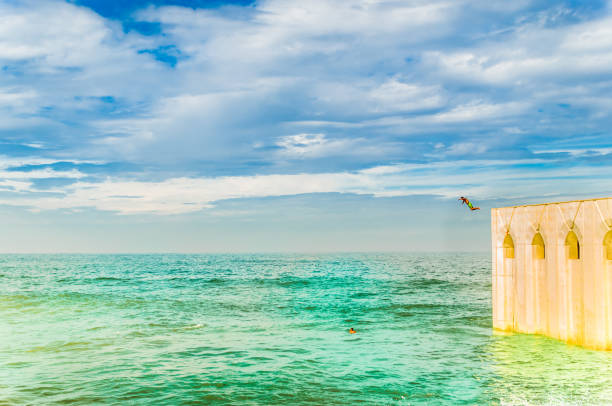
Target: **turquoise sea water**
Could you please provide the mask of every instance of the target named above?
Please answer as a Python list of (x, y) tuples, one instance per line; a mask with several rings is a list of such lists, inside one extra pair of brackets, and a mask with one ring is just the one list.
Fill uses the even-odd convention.
[[(539, 336), (495, 334), (491, 329), (490, 258), (487, 254), (354, 254), (338, 255), (0, 255), (0, 404), (353, 404), (612, 404), (612, 354), (581, 349)], [(347, 334), (350, 327), (356, 328), (358, 334)]]

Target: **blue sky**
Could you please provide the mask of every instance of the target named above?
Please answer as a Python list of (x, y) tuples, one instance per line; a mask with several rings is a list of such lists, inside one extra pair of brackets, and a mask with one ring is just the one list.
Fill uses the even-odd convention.
[[(239, 251), (488, 250), (490, 207), (517, 204), (611, 195), (612, 27), (611, 3), (603, 1), (381, 1), (376, 0), (162, 1), (28, 1), (0, 0), (0, 217), (4, 225), (0, 238), (0, 252), (133, 252), (166, 251), (213, 252)], [(457, 204), (458, 195), (470, 196), (484, 210), (472, 214)]]

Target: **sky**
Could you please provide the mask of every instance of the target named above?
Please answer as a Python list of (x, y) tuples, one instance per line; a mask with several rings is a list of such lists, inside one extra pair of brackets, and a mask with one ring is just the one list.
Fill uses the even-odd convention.
[[(372, 251), (486, 251), (490, 249), (490, 207), (612, 195), (612, 3), (607, 1), (381, 0), (232, 0), (68, 0), (0, 0), (0, 252), (327, 252)], [(456, 199), (466, 195), (483, 210), (470, 213)]]

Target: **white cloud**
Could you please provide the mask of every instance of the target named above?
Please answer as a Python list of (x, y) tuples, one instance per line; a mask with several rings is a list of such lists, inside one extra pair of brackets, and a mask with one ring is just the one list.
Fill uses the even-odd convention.
[[(348, 193), (385, 197), (419, 195), (434, 195), (451, 198), (466, 194), (481, 199), (510, 197), (519, 190), (528, 195), (556, 194), (561, 186), (570, 183), (583, 186), (585, 175), (599, 177), (599, 187), (612, 187), (612, 181), (601, 182), (601, 177), (607, 177), (607, 168), (593, 169), (574, 167), (569, 175), (567, 169), (543, 168), (537, 173), (523, 171), (514, 165), (520, 164), (540, 164), (542, 160), (504, 161), (473, 160), (429, 164), (391, 165), (374, 167), (359, 171), (311, 174), (286, 174), (220, 177), (212, 178), (173, 178), (157, 182), (148, 182), (110, 178), (98, 183), (78, 181), (67, 186), (55, 187), (53, 196), (31, 197), (30, 193), (39, 191), (25, 180), (0, 180), (0, 188), (6, 192), (0, 200), (1, 204), (28, 207), (33, 210), (72, 209), (92, 208), (124, 214), (177, 214), (191, 212), (213, 207), (216, 202), (229, 199), (254, 198), (320, 193)], [(36, 176), (67, 175), (79, 178), (77, 173), (46, 172)], [(15, 175), (16, 179), (27, 175)]]
[[(165, 161), (172, 155), (178, 160), (190, 160), (241, 154), (248, 156), (256, 153), (243, 146), (262, 142), (269, 146), (286, 133), (278, 124), (285, 122), (285, 117), (277, 118), (279, 111), (290, 110), (292, 116), (351, 115), (400, 113), (440, 107), (446, 101), (440, 86), (406, 82), (399, 75), (391, 79), (383, 77), (363, 81), (355, 70), (356, 60), (373, 67), (387, 58), (379, 53), (381, 45), (393, 52), (424, 39), (440, 37), (443, 33), (439, 26), (453, 18), (456, 5), (447, 1), (429, 2), (421, 1), (399, 2), (355, 0), (340, 3), (327, 0), (317, 0), (307, 3), (295, 1), (265, 1), (239, 12), (230, 8), (218, 10), (173, 7), (149, 8), (136, 14), (139, 19), (162, 23), (165, 41), (174, 44), (184, 57), (167, 76), (171, 77), (172, 90), (166, 81), (159, 83), (159, 94), (146, 114), (128, 118), (98, 120), (94, 125), (98, 134), (93, 141), (95, 151), (105, 157), (117, 156), (136, 161)], [(327, 141), (325, 147), (342, 146), (336, 141)], [(304, 154), (293, 154), (297, 158), (304, 158)], [(317, 157), (317, 152), (305, 155)]]
[(355, 140), (348, 139), (330, 140), (326, 138), (325, 134), (313, 134), (304, 133), (300, 134), (281, 137), (277, 142), (276, 145), (282, 148), (282, 153), (291, 156), (298, 156), (319, 157), (328, 155), (341, 153), (352, 144), (354, 144)]
[[(363, 32), (367, 32), (369, 42), (377, 44), (390, 36), (402, 35), (399, 39), (405, 43), (415, 43), (424, 38), (441, 36), (445, 22), (452, 18), (456, 3), (442, 1), (434, 2), (417, 1), (399, 2), (356, 0), (341, 2), (325, 0), (313, 0), (308, 2), (269, 0), (258, 3), (249, 18), (232, 18), (231, 14), (223, 14), (215, 10), (194, 10), (176, 7), (151, 8), (139, 14), (142, 19), (162, 22), (168, 31), (193, 58), (192, 63), (200, 63), (205, 59), (232, 60), (229, 70), (246, 62), (254, 70), (285, 59), (313, 55), (327, 55), (349, 50), (351, 46), (350, 39), (362, 37)], [(426, 30), (422, 28), (435, 26), (438, 30)], [(397, 40), (386, 45), (394, 46)]]
[(461, 50), (453, 50), (449, 52), (431, 51), (424, 53), (429, 67), (437, 66), (441, 73), (452, 78), (503, 86), (516, 85), (538, 85), (534, 81), (557, 82), (560, 86), (567, 79), (584, 77), (595, 74), (609, 73), (612, 60), (612, 17), (603, 14), (599, 19), (575, 24), (563, 25), (550, 28), (540, 21), (516, 26), (513, 32), (497, 41), (486, 41)]
[(66, 178), (77, 179), (85, 177), (86, 175), (79, 171), (75, 169), (67, 171), (62, 171), (54, 170), (50, 168), (43, 168), (45, 169), (33, 170), (25, 172), (21, 171), (0, 171), (0, 179), (38, 179), (61, 178)]
[[(161, 23), (163, 35), (146, 37), (123, 31), (119, 22), (109, 21), (83, 7), (52, 1), (1, 4), (0, 9), (0, 60), (20, 74), (7, 71), (0, 86), (0, 128), (12, 145), (33, 147), (50, 156), (148, 164), (146, 168), (172, 167), (174, 177), (157, 182), (138, 182), (110, 176), (105, 182), (84, 181), (80, 171), (0, 171), (0, 186), (20, 193), (2, 201), (41, 209), (89, 207), (126, 213), (179, 213), (207, 208), (217, 200), (305, 193), (361, 193), (382, 196), (428, 193), (448, 196), (466, 189), (485, 197), (494, 175), (473, 176), (475, 169), (459, 161), (439, 162), (471, 154), (500, 153), (490, 135), (527, 141), (508, 151), (529, 156), (528, 134), (549, 135), (552, 143), (578, 129), (600, 134), (608, 130), (612, 82), (592, 77), (609, 75), (612, 64), (611, 18), (605, 14), (592, 21), (558, 23), (561, 14), (521, 20), (517, 13), (530, 2), (438, 1), (312, 0), (266, 0), (244, 8), (198, 9), (178, 7), (147, 8), (134, 17)], [(215, 162), (263, 165), (269, 173), (289, 162), (293, 174), (253, 175), (254, 168), (239, 177), (186, 177)], [(53, 187), (65, 197), (32, 197), (37, 179), (60, 177), (78, 180), (72, 185)], [(180, 57), (174, 68), (154, 60), (154, 48), (172, 45)], [(546, 113), (541, 104), (561, 109), (561, 102), (591, 112), (580, 116)], [(464, 13), (472, 11), (506, 16), (485, 23)], [(329, 167), (324, 174), (307, 162), (324, 157)], [(415, 158), (429, 163), (415, 167), (390, 164)], [(500, 170), (500, 185), (523, 172)], [(164, 177), (144, 172), (141, 179)], [(555, 151), (544, 141), (541, 150)], [(575, 152), (574, 157), (585, 157), (589, 153)], [(344, 169), (367, 167), (360, 172)], [(497, 161), (495, 169), (508, 167)]]
[(516, 115), (522, 111), (527, 107), (525, 104), (512, 102), (508, 103), (497, 104), (475, 102), (465, 105), (460, 105), (447, 112), (439, 113), (432, 117), (434, 121), (443, 122), (467, 122), (491, 120), (497, 118), (508, 116)]
[(372, 100), (372, 108), (374, 112), (393, 112), (404, 111), (408, 112), (418, 110), (422, 110), (441, 107), (445, 102), (445, 98), (441, 95), (442, 91), (439, 86), (423, 86), (416, 84), (406, 83), (393, 79), (382, 84), (378, 87), (370, 91), (370, 97)]
[[(208, 160), (301, 160), (336, 154), (366, 157), (369, 151), (379, 158), (380, 149), (397, 141), (383, 140), (396, 134), (427, 134), (452, 130), (470, 132), (469, 124), (478, 123), (494, 126), (498, 121), (510, 120), (525, 112), (530, 103), (524, 100), (495, 100), (477, 93), (453, 94), (443, 75), (427, 69), (433, 65), (452, 73), (476, 78), (515, 75), (514, 59), (528, 65), (542, 56), (525, 46), (530, 35), (555, 42), (550, 30), (530, 26), (528, 30), (516, 30), (510, 51), (486, 41), (460, 52), (438, 51), (437, 42), (461, 28), (464, 5), (489, 10), (493, 5), (442, 1), (385, 1), (353, 0), (346, 2), (319, 0), (309, 2), (268, 0), (247, 8), (197, 9), (178, 7), (150, 7), (135, 14), (136, 18), (161, 23), (164, 35), (148, 37), (124, 33), (118, 23), (106, 20), (84, 7), (49, 1), (38, 2), (35, 7), (5, 5), (1, 8), (8, 24), (0, 36), (0, 59), (26, 61), (25, 69), (37, 78), (0, 92), (0, 98), (16, 99), (31, 111), (27, 118), (8, 113), (0, 125), (7, 129), (44, 128), (52, 134), (62, 134), (61, 154), (97, 159), (116, 159), (150, 163), (189, 162)], [(300, 148), (282, 147), (285, 153), (263, 155), (265, 150), (252, 145), (272, 146), (287, 136), (287, 123), (291, 123), (290, 134), (321, 132), (328, 136), (318, 144)], [(139, 54), (140, 49), (153, 49), (168, 43), (182, 56), (173, 70), (154, 60), (150, 53)], [(53, 137), (39, 137), (35, 140), (20, 140), (21, 145), (41, 143), (53, 151)], [(106, 112), (101, 96), (113, 96), (113, 112)], [(509, 14), (524, 6), (515, 4), (495, 11)], [(55, 113), (34, 114), (51, 106)], [(79, 123), (80, 128), (67, 128), (70, 122)], [(362, 145), (359, 155), (351, 147)], [(79, 114), (99, 110), (104, 113)], [(416, 58), (408, 65), (405, 59)]]
[(574, 157), (591, 156), (612, 154), (612, 147), (594, 147), (588, 148), (568, 148), (546, 149), (534, 149), (533, 153), (540, 154), (557, 154), (561, 153), (570, 155)]
[[(422, 179), (413, 179), (408, 184), (405, 176), (394, 179), (388, 179), (375, 171), (370, 173), (354, 172), (312, 174), (251, 176), (208, 178), (175, 178), (160, 182), (144, 182), (109, 179), (100, 183), (77, 182), (63, 188), (64, 197), (40, 197), (16, 196), (0, 199), (0, 203), (30, 207), (37, 210), (92, 207), (101, 210), (117, 211), (122, 214), (154, 213), (161, 214), (175, 214), (196, 211), (210, 207), (214, 202), (227, 199), (292, 195), (310, 193), (329, 193), (333, 192), (346, 193), (369, 194), (384, 196), (414, 194), (415, 190), (410, 190), (408, 186), (423, 183)], [(440, 192), (439, 187), (430, 187), (420, 192)], [(402, 186), (401, 190), (385, 190), (390, 186), (394, 187)], [(24, 192), (22, 186), (19, 191)]]
[[(105, 106), (101, 98), (111, 98), (118, 101), (138, 104), (161, 91), (159, 87), (154, 86), (166, 69), (150, 55), (139, 53), (141, 49), (156, 48), (156, 40), (131, 33), (125, 35), (120, 24), (105, 19), (87, 8), (61, 1), (45, 0), (35, 1), (27, 0), (23, 2), (0, 2), (0, 59), (3, 69), (0, 91), (0, 129), (21, 129), (19, 144), (25, 145), (30, 142), (31, 134), (39, 140), (51, 135), (48, 145), (53, 148), (55, 143), (61, 145), (66, 153), (66, 144), (73, 144), (77, 149), (83, 144), (87, 144), (92, 136), (82, 137), (87, 130), (92, 113)], [(62, 145), (57, 139), (65, 140), (70, 137), (72, 141)]]
[(53, 158), (46, 158), (33, 156), (23, 157), (13, 157), (5, 155), (0, 155), (0, 170), (11, 168), (17, 170), (21, 167), (25, 166), (40, 165), (50, 165), (62, 162), (74, 164), (100, 164), (105, 163), (102, 161), (74, 159), (68, 159), (60, 161)]
[(109, 49), (105, 45), (104, 41), (112, 38), (113, 33), (100, 17), (88, 9), (76, 7), (67, 3), (44, 1), (26, 2), (19, 5), (0, 4), (0, 59), (11, 61), (28, 60), (35, 60), (40, 69), (45, 70), (61, 67), (80, 66), (96, 63), (101, 63), (108, 54)]
[(446, 152), (446, 156), (458, 156), (470, 154), (481, 154), (487, 150), (486, 146), (481, 143), (463, 142), (465, 143), (457, 143), (452, 145), (448, 148)]
[(37, 93), (31, 89), (21, 91), (12, 89), (0, 89), (0, 107), (7, 107), (9, 106), (14, 107), (15, 105), (22, 106), (33, 99), (37, 97)]

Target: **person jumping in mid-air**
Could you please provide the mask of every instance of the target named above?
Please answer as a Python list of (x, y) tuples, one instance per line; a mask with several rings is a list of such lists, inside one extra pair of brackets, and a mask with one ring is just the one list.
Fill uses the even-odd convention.
[(466, 198), (465, 197), (461, 197), (457, 200), (461, 200), (462, 202), (462, 204), (466, 204), (472, 211), (476, 210), (480, 210), (480, 208), (478, 207), (474, 207), (472, 203)]

